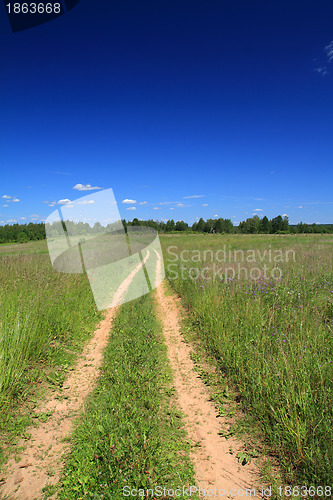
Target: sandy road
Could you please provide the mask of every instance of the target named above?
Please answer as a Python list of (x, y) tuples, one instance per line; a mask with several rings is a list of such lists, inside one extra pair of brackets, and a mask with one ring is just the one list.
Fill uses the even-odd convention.
[[(157, 304), (162, 323), (168, 356), (174, 375), (174, 382), (178, 397), (179, 406), (183, 412), (186, 429), (190, 440), (194, 443), (200, 443), (199, 451), (191, 451), (198, 485), (206, 490), (215, 488), (225, 493), (216, 498), (238, 498), (246, 496), (243, 492), (253, 488), (258, 475), (253, 465), (240, 466), (236, 458), (236, 454), (243, 444), (233, 439), (226, 440), (218, 435), (221, 428), (222, 419), (218, 418), (214, 405), (211, 401), (206, 387), (198, 376), (194, 369), (194, 364), (190, 357), (191, 349), (184, 341), (180, 331), (180, 315), (179, 302), (174, 296), (166, 295), (163, 283), (157, 289)], [(53, 394), (51, 399), (38, 408), (38, 413), (53, 412), (49, 419), (37, 427), (26, 429), (32, 435), (28, 442), (22, 440), (17, 446), (26, 446), (19, 462), (11, 460), (7, 464), (8, 470), (5, 484), (0, 489), (0, 497), (21, 500), (41, 500), (43, 487), (54, 484), (59, 481), (64, 453), (68, 450), (68, 445), (63, 441), (69, 434), (82, 406), (84, 400), (94, 388), (110, 333), (112, 323), (117, 311), (117, 306), (109, 310), (80, 357), (75, 369), (69, 376), (64, 384), (67, 399), (62, 399), (58, 393)], [(113, 305), (119, 304), (135, 276), (149, 257), (149, 251), (143, 262), (138, 265), (120, 286), (114, 297)], [(159, 253), (154, 250), (157, 256), (156, 269), (157, 283), (162, 270), (162, 263)], [(231, 445), (234, 451), (233, 456), (228, 452)]]
[[(194, 369), (194, 364), (190, 357), (191, 347), (185, 343), (180, 330), (181, 307), (176, 297), (165, 294), (165, 285), (161, 284), (157, 289), (157, 299), (169, 361), (174, 375), (174, 383), (178, 397), (178, 403), (184, 415), (185, 426), (189, 437), (192, 443), (199, 443), (200, 447), (197, 451), (192, 451), (191, 458), (194, 464), (197, 482), (201, 489), (214, 491), (214, 488), (222, 494), (216, 498), (244, 498), (246, 490), (251, 490), (258, 479), (258, 473), (254, 465), (241, 466), (236, 457), (237, 452), (241, 449), (242, 443), (232, 438), (227, 440), (218, 434), (223, 428), (224, 419), (218, 416), (214, 405), (211, 401), (207, 388)], [(162, 264), (158, 258), (156, 272), (158, 276)], [(256, 488), (256, 498), (261, 498), (260, 490)], [(232, 445), (233, 455), (228, 451)], [(212, 498), (208, 493), (207, 498)]]

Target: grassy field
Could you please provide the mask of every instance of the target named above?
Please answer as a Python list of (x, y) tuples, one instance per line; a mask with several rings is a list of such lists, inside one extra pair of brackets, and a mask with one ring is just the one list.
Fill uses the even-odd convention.
[[(332, 237), (319, 235), (233, 235), (174, 235), (162, 237), (167, 276), (173, 289), (181, 296), (197, 335), (225, 372), (237, 385), (244, 407), (256, 417), (266, 438), (288, 475), (300, 484), (313, 485), (330, 485), (333, 474), (333, 390), (332, 374), (333, 322), (333, 298)], [(266, 277), (262, 276), (266, 264)]]
[[(244, 409), (256, 419), (266, 441), (284, 469), (287, 481), (307, 485), (329, 485), (333, 476), (333, 385), (332, 381), (333, 315), (333, 240), (331, 235), (175, 235), (161, 235), (167, 277), (171, 286), (182, 298), (193, 332), (237, 389)], [(152, 295), (121, 307), (105, 358), (101, 378), (75, 433), (73, 450), (66, 466), (60, 498), (99, 497), (108, 494), (113, 498), (120, 496), (123, 476), (132, 488), (161, 484), (172, 486), (194, 481), (180, 419), (171, 399), (170, 376), (158, 323), (152, 308)], [(29, 423), (29, 408), (34, 402), (34, 394), (44, 387), (46, 391), (61, 386), (67, 373), (101, 316), (97, 311), (86, 276), (57, 273), (51, 268), (46, 243), (42, 242), (0, 246), (0, 316), (1, 320), (0, 353), (0, 431), (2, 438), (0, 461), (6, 459), (11, 445)]]
[(0, 431), (2, 438), (0, 448), (0, 462), (4, 460), (5, 448), (8, 453), (8, 446), (22, 431), (29, 422), (29, 413), (23, 410), (25, 401), (32, 403), (34, 391), (44, 383), (57, 387), (61, 386), (68, 369), (101, 316), (96, 309), (87, 278), (83, 275), (70, 275), (57, 273), (52, 269), (47, 252), (46, 241), (19, 245), (0, 245), (0, 313), (1, 323), (0, 346)]

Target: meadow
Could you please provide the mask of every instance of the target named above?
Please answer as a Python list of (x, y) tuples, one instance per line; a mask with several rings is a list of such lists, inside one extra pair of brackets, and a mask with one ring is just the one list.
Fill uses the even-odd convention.
[(214, 356), (218, 364), (236, 386), (244, 409), (256, 417), (265, 439), (287, 474), (289, 480), (308, 485), (329, 485), (333, 476), (333, 366), (333, 296), (332, 237), (320, 235), (212, 235), (170, 235), (162, 237), (166, 274), (174, 291), (179, 294), (188, 313), (192, 327), (209, 353)]
[(0, 450), (0, 462), (4, 460), (10, 445), (30, 422), (30, 416), (25, 407), (26, 402), (33, 404), (35, 391), (42, 388), (43, 384), (48, 384), (47, 391), (54, 387), (60, 387), (70, 367), (101, 316), (97, 311), (86, 275), (74, 275), (58, 273), (52, 269), (47, 250), (46, 241), (41, 242), (0, 246), (0, 329), (0, 432), (2, 436)]
[[(243, 410), (254, 418), (270, 451), (278, 460), (289, 483), (319, 486), (329, 485), (333, 476), (333, 384), (332, 380), (333, 316), (333, 240), (331, 235), (255, 235), (191, 234), (181, 233), (161, 235), (166, 275), (171, 287), (181, 298), (192, 332), (234, 387)], [(188, 459), (188, 446), (182, 430), (181, 418), (172, 400), (172, 382), (159, 325), (154, 312), (152, 294), (120, 307), (105, 356), (98, 386), (87, 403), (86, 412), (79, 421), (73, 439), (73, 450), (66, 464), (60, 492), (61, 498), (75, 498), (79, 495), (119, 495), (124, 481), (134, 487), (162, 482), (173, 485), (181, 473), (183, 483), (194, 482), (192, 466)], [(47, 393), (62, 386), (64, 379), (101, 317), (96, 308), (87, 276), (59, 273), (52, 269), (45, 240), (31, 243), (0, 245), (0, 322), (0, 431), (2, 438), (0, 461), (4, 461), (12, 449), (12, 445), (31, 420), (31, 409), (43, 390)]]

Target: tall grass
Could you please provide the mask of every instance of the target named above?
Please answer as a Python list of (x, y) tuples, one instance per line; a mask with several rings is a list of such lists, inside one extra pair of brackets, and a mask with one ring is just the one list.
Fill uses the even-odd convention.
[[(0, 431), (6, 432), (10, 414), (10, 408), (25, 397), (31, 390), (36, 380), (44, 380), (50, 367), (56, 367), (64, 374), (67, 367), (66, 363), (75, 357), (75, 352), (94, 328), (100, 316), (96, 309), (88, 281), (84, 275), (70, 275), (58, 273), (53, 270), (47, 255), (34, 254), (28, 255), (16, 254), (3, 256), (0, 252), (0, 411)], [(71, 357), (67, 351), (72, 352)]]
[(196, 280), (190, 279), (188, 272), (191, 267), (201, 268), (208, 263), (200, 262), (176, 262), (177, 266), (184, 265), (183, 273), (168, 270), (169, 253), (165, 250), (166, 266), (171, 285), (180, 295), (189, 311), (192, 322), (201, 340), (237, 385), (247, 409), (256, 415), (267, 439), (275, 450), (286, 470), (292, 470), (298, 481), (308, 485), (321, 485), (330, 484), (333, 474), (333, 366), (333, 294), (332, 243), (319, 236), (315, 238), (273, 237), (210, 237), (204, 236), (196, 239), (181, 238), (164, 240), (164, 248), (175, 244), (178, 249), (172, 251), (180, 254), (181, 249), (208, 248), (219, 249), (227, 239), (232, 248), (286, 248), (293, 244), (297, 261), (280, 263), (283, 274), (280, 280), (273, 278), (256, 280), (219, 277), (214, 281), (200, 277)]

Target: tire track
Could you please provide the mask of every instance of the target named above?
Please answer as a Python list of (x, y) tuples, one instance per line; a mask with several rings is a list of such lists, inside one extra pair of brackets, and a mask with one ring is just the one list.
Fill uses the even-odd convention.
[(5, 482), (0, 488), (0, 498), (7, 498), (21, 500), (39, 500), (42, 496), (42, 489), (47, 485), (54, 485), (59, 481), (64, 454), (69, 451), (69, 445), (64, 442), (72, 430), (75, 419), (78, 417), (84, 401), (94, 388), (99, 374), (99, 369), (102, 363), (104, 350), (108, 342), (113, 321), (120, 306), (119, 305), (135, 276), (140, 270), (149, 257), (149, 250), (145, 258), (129, 275), (121, 284), (114, 296), (112, 306), (109, 310), (80, 356), (77, 364), (63, 384), (66, 400), (58, 391), (52, 394), (52, 398), (38, 407), (35, 414), (52, 413), (46, 422), (40, 424), (37, 428), (32, 426), (25, 431), (31, 436), (27, 442), (22, 438), (16, 446), (25, 448), (18, 463), (11, 458), (5, 467), (7, 469)]
[[(157, 303), (163, 327), (163, 331), (169, 359), (174, 375), (174, 383), (178, 396), (179, 405), (184, 415), (185, 426), (190, 440), (193, 444), (199, 443), (200, 447), (198, 451), (192, 451), (191, 455), (194, 465), (198, 486), (206, 490), (216, 488), (225, 492), (224, 498), (244, 498), (246, 490), (253, 489), (258, 481), (258, 472), (252, 463), (242, 467), (237, 461), (236, 454), (242, 448), (242, 443), (232, 438), (227, 440), (219, 435), (224, 419), (219, 417), (205, 385), (194, 370), (194, 364), (190, 356), (192, 348), (184, 342), (180, 329), (180, 316), (179, 301), (173, 296), (166, 295), (164, 285), (157, 287)], [(161, 262), (158, 255), (156, 270), (157, 276), (161, 268)], [(256, 498), (261, 498), (260, 490), (256, 488)], [(229, 453), (230, 445), (233, 449), (233, 455)]]

